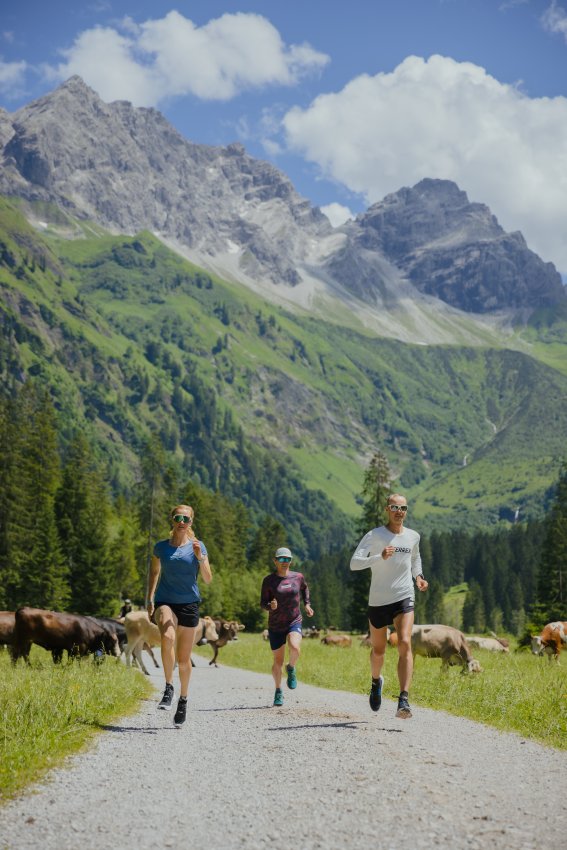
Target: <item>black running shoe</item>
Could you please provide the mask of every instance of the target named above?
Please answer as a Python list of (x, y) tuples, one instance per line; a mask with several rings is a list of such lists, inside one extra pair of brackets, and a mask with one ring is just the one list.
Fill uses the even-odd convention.
[(186, 720), (187, 704), (187, 698), (180, 697), (178, 703), (176, 712), (174, 716), (174, 725), (177, 727), (181, 727)]
[(410, 707), (409, 702), (407, 697), (400, 695), (398, 702), (398, 708), (396, 713), (396, 717), (404, 719), (412, 718), (412, 713)]
[(165, 686), (163, 697), (158, 705), (158, 709), (169, 711), (172, 707), (172, 703), (174, 695), (174, 685), (167, 683)]
[(376, 712), (380, 709), (381, 705), (382, 695), (382, 690), (384, 682), (384, 679), (382, 675), (380, 675), (377, 683), (372, 682), (371, 689), (369, 699), (369, 703), (372, 710)]

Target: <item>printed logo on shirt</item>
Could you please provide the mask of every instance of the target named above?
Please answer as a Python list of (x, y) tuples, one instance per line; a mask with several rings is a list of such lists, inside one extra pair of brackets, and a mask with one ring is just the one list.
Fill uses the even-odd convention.
[(395, 552), (398, 553), (398, 552), (407, 554), (411, 553), (411, 549), (410, 548), (400, 547), (396, 547)]

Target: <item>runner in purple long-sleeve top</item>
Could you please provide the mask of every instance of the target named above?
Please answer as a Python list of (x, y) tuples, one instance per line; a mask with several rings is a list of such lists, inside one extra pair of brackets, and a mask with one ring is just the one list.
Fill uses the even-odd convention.
[(304, 603), (306, 613), (310, 618), (315, 613), (310, 605), (309, 589), (302, 574), (291, 570), (292, 555), (290, 550), (282, 546), (276, 552), (274, 563), (277, 571), (265, 577), (262, 584), (261, 597), (261, 604), (264, 609), (269, 611), (268, 626), (269, 640), (273, 655), (272, 673), (276, 687), (273, 705), (283, 706), (283, 695), (281, 684), (286, 642), (289, 647), (289, 662), (287, 666), (287, 686), (293, 690), (297, 685), (295, 666), (300, 653), (300, 647), (302, 638), (300, 600)]

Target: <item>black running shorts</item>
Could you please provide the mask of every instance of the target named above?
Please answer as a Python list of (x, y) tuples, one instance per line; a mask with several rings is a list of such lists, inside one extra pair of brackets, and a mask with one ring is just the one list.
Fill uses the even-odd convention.
[(199, 603), (169, 603), (163, 602), (157, 604), (156, 609), (162, 606), (167, 605), (176, 616), (179, 626), (188, 627), (196, 627), (199, 623)]
[(397, 601), (397, 602), (382, 606), (369, 606), (368, 611), (368, 616), (370, 624), (377, 629), (392, 625), (395, 617), (402, 613), (407, 613), (414, 610), (414, 600), (410, 597)]

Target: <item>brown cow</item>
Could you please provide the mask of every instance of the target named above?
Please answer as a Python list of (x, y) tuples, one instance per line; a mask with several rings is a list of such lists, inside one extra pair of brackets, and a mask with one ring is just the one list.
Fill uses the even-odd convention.
[(321, 639), (321, 643), (326, 645), (342, 647), (352, 647), (352, 639), (350, 636), (343, 634), (327, 634)]
[(10, 611), (0, 611), (0, 646), (12, 646), (15, 624), (15, 613)]
[(218, 655), (219, 649), (224, 647), (229, 641), (238, 640), (238, 632), (245, 629), (244, 625), (240, 624), (236, 621), (229, 621), (222, 619), (215, 619), (214, 622), (218, 635), (218, 639), (214, 640), (209, 640), (209, 644), (212, 646), (214, 654), (212, 659), (208, 665), (218, 667), (216, 660)]
[(414, 625), (412, 629), (411, 643), (413, 654), (425, 657), (442, 659), (442, 669), (448, 669), (449, 665), (456, 663), (461, 664), (464, 672), (481, 672), (482, 669), (478, 661), (474, 659), (462, 632), (452, 627), (439, 624), (431, 625)]
[(567, 644), (567, 622), (557, 621), (546, 624), (539, 636), (539, 643), (541, 647), (541, 654), (546, 653), (550, 661), (553, 659), (558, 662), (562, 648)]
[(88, 616), (24, 607), (15, 611), (15, 622), (13, 646), (13, 659), (15, 663), (21, 656), (28, 662), (32, 642), (51, 652), (54, 662), (60, 662), (65, 649), (70, 658), (87, 655), (90, 651), (98, 655), (110, 654), (117, 657), (121, 654), (116, 632), (107, 624)]

